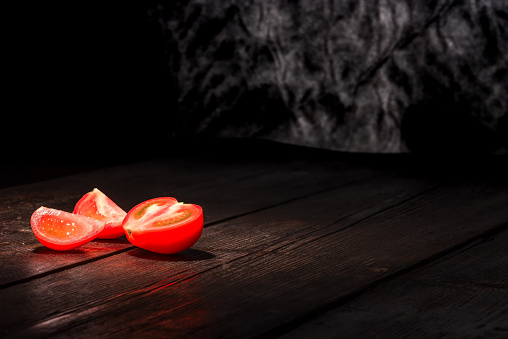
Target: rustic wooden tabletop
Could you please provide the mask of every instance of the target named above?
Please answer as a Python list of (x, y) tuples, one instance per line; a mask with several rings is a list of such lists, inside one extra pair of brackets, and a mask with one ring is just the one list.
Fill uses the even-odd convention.
[[(405, 155), (351, 155), (265, 142), (239, 143), (233, 146), (208, 147), (206, 152), (182, 148), (174, 156), (88, 171), (0, 190), (0, 336), (15, 337), (171, 337), (213, 338), (280, 337), (295, 338), (332, 337), (343, 338), (382, 337), (477, 337), (500, 338), (508, 336), (508, 188), (506, 158), (494, 157), (440, 161)], [(190, 249), (175, 255), (158, 254), (134, 247), (123, 237), (111, 240), (95, 240), (69, 252), (57, 252), (40, 245), (30, 229), (30, 215), (41, 205), (71, 212), (81, 196), (96, 186), (126, 211), (141, 201), (160, 196), (172, 196), (181, 201), (202, 205), (205, 225), (201, 239)]]

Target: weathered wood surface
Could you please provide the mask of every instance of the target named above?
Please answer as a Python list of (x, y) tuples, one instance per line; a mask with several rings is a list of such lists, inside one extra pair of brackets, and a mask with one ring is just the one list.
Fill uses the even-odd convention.
[(508, 230), (505, 229), (472, 242), (466, 246), (457, 250), (430, 264), (415, 270), (374, 289), (353, 300), (344, 303), (337, 307), (286, 333), (282, 338), (302, 338), (335, 336), (349, 338), (381, 337), (390, 338), (403, 336), (409, 338), (425, 337), (429, 338), (444, 337), (477, 338), (507, 338), (508, 331)]
[[(4, 310), (0, 322), (0, 335), (36, 337), (57, 336), (107, 336), (146, 335), (172, 337), (276, 337), (280, 335), (310, 336), (314, 332), (320, 336), (346, 336), (384, 334), (390, 337), (417, 333), (463, 335), (468, 329), (448, 325), (447, 314), (456, 306), (462, 309), (452, 320), (457, 324), (471, 316), (475, 303), (453, 294), (463, 287), (454, 272), (460, 270), (461, 259), (449, 273), (444, 263), (462, 256), (475, 267), (474, 280), (496, 285), (488, 290), (485, 305), (493, 317), (479, 316), (476, 320), (485, 326), (472, 332), (476, 335), (496, 335), (503, 332), (506, 304), (499, 300), (506, 296), (506, 257), (501, 252), (507, 245), (506, 237), (496, 236), (508, 230), (508, 188), (497, 167), (492, 176), (472, 175), (470, 170), (454, 176), (444, 170), (440, 175), (423, 175), (421, 170), (398, 158), (380, 157), (368, 161), (333, 154), (305, 151), (273, 157), (261, 153), (247, 157), (180, 157), (121, 166), (0, 190), (0, 225), (1, 299)], [(158, 255), (134, 247), (123, 238), (111, 241), (95, 241), (66, 254), (43, 248), (30, 232), (29, 216), (40, 205), (70, 210), (81, 195), (97, 186), (126, 210), (144, 199), (166, 195), (202, 205), (205, 212), (205, 229), (202, 237), (193, 248), (176, 255)], [(433, 326), (426, 328), (415, 308), (403, 314), (406, 300), (415, 300)], [(442, 309), (431, 302), (440, 294), (440, 283), (451, 279), (458, 284), (442, 287), (447, 302)], [(381, 310), (391, 298), (391, 285), (402, 290), (390, 313)], [(344, 318), (344, 310), (357, 301), (363, 305), (362, 311)], [(396, 327), (398, 323), (419, 325), (423, 332)], [(421, 277), (435, 284), (425, 291)], [(342, 333), (341, 321), (354, 319), (345, 326)], [(392, 322), (386, 322), (389, 313), (394, 315)], [(487, 263), (490, 253), (497, 258)], [(379, 159), (393, 163), (379, 165)], [(422, 289), (427, 298), (418, 294)]]
[(0, 283), (9, 285), (16, 281), (22, 281), (35, 274), (44, 274), (48, 271), (110, 255), (128, 249), (132, 249), (132, 245), (122, 238), (113, 240), (97, 240), (63, 255), (41, 246), (31, 234), (30, 221), (31, 213), (41, 205), (48, 207), (71, 211), (81, 196), (95, 187), (99, 187), (127, 211), (139, 202), (158, 196), (173, 196), (182, 201), (198, 201), (207, 211), (205, 218), (206, 226), (247, 213), (249, 213), (291, 200), (297, 199), (342, 185), (348, 182), (375, 175), (374, 171), (361, 168), (352, 168), (338, 172), (327, 170), (317, 170), (310, 175), (301, 162), (296, 161), (282, 165), (266, 163), (260, 164), (252, 163), (234, 166), (230, 163), (203, 163), (190, 160), (184, 162), (177, 160), (163, 160), (114, 168), (23, 186), (1, 190), (0, 203), (4, 208), (0, 213), (0, 222), (2, 222), (0, 259), (15, 256), (20, 259), (5, 261)]

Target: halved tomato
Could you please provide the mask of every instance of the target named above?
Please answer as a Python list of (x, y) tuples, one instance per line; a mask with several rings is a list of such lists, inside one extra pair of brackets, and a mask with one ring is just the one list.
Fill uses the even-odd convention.
[(107, 224), (105, 228), (98, 236), (98, 238), (105, 239), (113, 239), (122, 236), (124, 233), (122, 226), (123, 220), (127, 213), (117, 205), (112, 200), (99, 190), (96, 187), (94, 190), (84, 195), (77, 203), (74, 209), (74, 214), (82, 215), (99, 220), (103, 221)]
[(199, 205), (179, 203), (175, 198), (169, 197), (159, 197), (143, 202), (137, 205), (129, 211), (122, 225), (128, 240), (134, 245), (147, 250), (159, 253), (166, 254), (178, 253), (189, 248), (195, 244), (201, 235), (203, 228), (203, 216), (202, 209)]
[(105, 227), (105, 223), (101, 221), (84, 216), (74, 214), (54, 209), (41, 207), (32, 214), (31, 221), (32, 231), (41, 244), (52, 249), (62, 251), (70, 250), (80, 246), (94, 239)]

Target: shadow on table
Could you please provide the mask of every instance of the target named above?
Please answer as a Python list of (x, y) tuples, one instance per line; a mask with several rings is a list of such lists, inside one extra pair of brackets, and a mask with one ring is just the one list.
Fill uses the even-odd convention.
[(160, 254), (152, 252), (139, 248), (136, 249), (128, 252), (128, 256), (129, 255), (143, 259), (153, 260), (174, 262), (185, 261), (201, 261), (213, 259), (217, 256), (209, 252), (204, 251), (195, 249), (192, 248), (176, 254)]
[(38, 248), (33, 249), (32, 253), (37, 254), (48, 254), (55, 255), (55, 254), (70, 255), (83, 254), (88, 252), (82, 249), (75, 249), (64, 251), (57, 251), (41, 245), (42, 246), (36, 247)]
[(93, 242), (106, 244), (130, 244), (125, 236), (120, 236), (122, 237), (111, 239), (103, 239), (95, 238), (93, 241)]

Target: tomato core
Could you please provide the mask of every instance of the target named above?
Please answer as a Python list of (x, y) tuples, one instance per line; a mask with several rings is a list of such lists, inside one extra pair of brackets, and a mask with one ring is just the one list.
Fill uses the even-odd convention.
[(135, 219), (139, 219), (145, 215), (148, 210), (155, 209), (154, 207), (157, 206), (162, 206), (163, 204), (163, 202), (156, 202), (158, 201), (147, 204), (133, 214)]
[(168, 218), (162, 219), (156, 221), (151, 225), (154, 227), (170, 225), (184, 220), (187, 219), (193, 215), (190, 211), (182, 211), (180, 212), (174, 213), (173, 215)]

